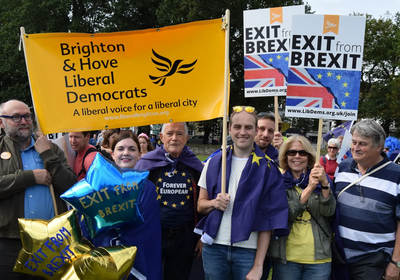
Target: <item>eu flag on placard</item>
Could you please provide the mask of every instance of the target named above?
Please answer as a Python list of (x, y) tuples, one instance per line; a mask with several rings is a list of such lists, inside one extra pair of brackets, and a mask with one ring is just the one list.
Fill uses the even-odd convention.
[(345, 130), (350, 130), (350, 129), (352, 125), (353, 121), (348, 121), (344, 123), (336, 127), (336, 128), (331, 131), (327, 132), (323, 137), (323, 139), (327, 142), (332, 138), (336, 138), (341, 135), (343, 135), (345, 134)]

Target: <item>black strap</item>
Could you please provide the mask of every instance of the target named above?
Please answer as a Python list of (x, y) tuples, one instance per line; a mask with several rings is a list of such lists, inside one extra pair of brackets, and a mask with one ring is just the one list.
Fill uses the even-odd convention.
[(78, 178), (81, 174), (86, 174), (87, 171), (86, 170), (84, 166), (85, 158), (86, 160), (87, 155), (93, 152), (98, 152), (99, 150), (95, 148), (90, 147), (86, 152), (84, 156), (83, 157), (82, 164), (82, 168), (78, 175), (77, 174)]
[(314, 220), (324, 233), (328, 238), (331, 242), (332, 240), (330, 236), (329, 236), (323, 228), (314, 217), (308, 209), (305, 210), (308, 211), (312, 219), (314, 219)]

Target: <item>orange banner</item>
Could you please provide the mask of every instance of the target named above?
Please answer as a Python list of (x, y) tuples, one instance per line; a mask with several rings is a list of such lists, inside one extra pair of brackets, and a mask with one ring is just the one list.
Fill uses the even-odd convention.
[(87, 34), (72, 33), (22, 34), (32, 95), (36, 112), (42, 130), (45, 134), (63, 132), (93, 130), (107, 128), (129, 127), (170, 122), (206, 120), (222, 116), (223, 112), (225, 31), (221, 29), (222, 19), (217, 19), (148, 30), (111, 33)]

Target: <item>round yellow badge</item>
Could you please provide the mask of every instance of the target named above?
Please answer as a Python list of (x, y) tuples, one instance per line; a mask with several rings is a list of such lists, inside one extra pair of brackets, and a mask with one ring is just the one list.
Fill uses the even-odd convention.
[(11, 153), (7, 152), (3, 152), (3, 154), (2, 152), (0, 156), (1, 158), (7, 160), (5, 159), (10, 159), (11, 157)]

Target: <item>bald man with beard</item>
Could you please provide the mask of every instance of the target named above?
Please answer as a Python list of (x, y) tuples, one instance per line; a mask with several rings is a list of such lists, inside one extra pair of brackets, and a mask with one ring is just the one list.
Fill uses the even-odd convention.
[(52, 183), (54, 189), (57, 209), (59, 213), (67, 211), (67, 205), (60, 199), (60, 195), (76, 183), (77, 179), (73, 171), (70, 167), (63, 152), (57, 145), (50, 143), (46, 136), (38, 133), (38, 137), (33, 137), (33, 116), (29, 108), (25, 103), (15, 100), (11, 100), (0, 105), (0, 126), (5, 130), (5, 135), (0, 135), (0, 258), (0, 274), (2, 279), (14, 280), (42, 279), (24, 274), (14, 273), (13, 269), (15, 262), (22, 247), (18, 218), (40, 219), (47, 220), (53, 218), (55, 213), (49, 187)]

